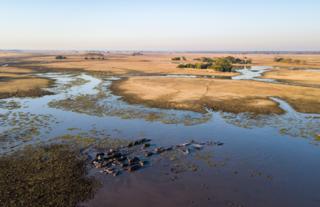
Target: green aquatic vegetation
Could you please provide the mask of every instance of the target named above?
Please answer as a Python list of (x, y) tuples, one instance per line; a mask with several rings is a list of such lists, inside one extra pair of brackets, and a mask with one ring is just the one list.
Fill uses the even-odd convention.
[(175, 124), (194, 125), (204, 123), (208, 121), (212, 118), (212, 114), (198, 114), (200, 115), (195, 117), (188, 115), (180, 116), (175, 116), (174, 114), (170, 114), (163, 112), (157, 111), (157, 112), (144, 109), (127, 107), (117, 107), (116, 105), (104, 103), (106, 96), (102, 96), (101, 92), (96, 95), (84, 95), (74, 96), (61, 100), (57, 100), (49, 102), (49, 106), (53, 108), (61, 109), (89, 115), (102, 117), (103, 116), (114, 116), (119, 117), (123, 119), (143, 119), (147, 121), (154, 122), (161, 122), (167, 124)]
[(318, 116), (312, 117), (306, 117), (302, 115), (300, 116), (298, 115), (294, 116), (289, 114), (279, 115), (264, 115), (252, 116), (249, 114), (238, 114), (222, 113), (221, 115), (227, 123), (243, 128), (262, 128), (268, 126), (279, 130), (279, 134), (284, 135), (288, 135), (293, 137), (312, 138), (316, 135), (320, 133), (320, 122)]
[(175, 124), (194, 125), (204, 123), (211, 119), (211, 114), (198, 114), (195, 116), (185, 115), (180, 116), (175, 114), (171, 114), (166, 112), (156, 111), (128, 105), (125, 104), (111, 96), (107, 90), (108, 87), (105, 82), (102, 82), (93, 89), (98, 92), (95, 94), (84, 94), (69, 96), (64, 99), (60, 100), (53, 100), (48, 103), (49, 107), (73, 112), (86, 114), (88, 115), (101, 117), (106, 116), (114, 116), (119, 117), (122, 119), (143, 119), (147, 121), (154, 122), (161, 122), (167, 124)]
[(118, 148), (124, 146), (126, 146), (129, 142), (130, 141), (125, 139), (119, 138), (112, 138), (107, 135), (106, 136), (103, 132), (99, 134), (97, 132), (95, 133), (90, 133), (90, 131), (88, 132), (81, 132), (77, 134), (67, 134), (57, 137), (52, 140), (55, 143), (64, 143), (70, 145), (79, 149), (84, 148), (90, 147), (97, 148), (105, 148), (103, 149), (110, 148)]
[(209, 151), (200, 151), (202, 152), (197, 152), (195, 155), (195, 159), (201, 161), (205, 162), (209, 167), (213, 167), (216, 166), (215, 163), (213, 155), (213, 152), (211, 151), (207, 152)]
[(22, 107), (20, 103), (12, 100), (10, 101), (0, 101), (0, 107), (1, 109), (12, 110), (18, 109)]
[(0, 137), (2, 137), (0, 141), (2, 145), (9, 149), (15, 146), (21, 142), (28, 142), (33, 140), (40, 136), (42, 130), (47, 132), (52, 130), (51, 126), (50, 128), (51, 123), (56, 122), (55, 118), (51, 115), (41, 115), (29, 113), (9, 111), (8, 113), (1, 114), (0, 125), (2, 129), (0, 133)]
[(87, 137), (79, 135), (75, 135), (68, 134), (55, 138), (58, 141), (64, 141), (70, 144), (75, 145), (81, 147), (87, 147), (91, 145), (96, 142), (96, 139), (91, 137)]
[(78, 77), (74, 79), (67, 83), (63, 85), (61, 89), (65, 89), (64, 90), (77, 86), (80, 86), (84, 85), (90, 81)]
[(110, 137), (106, 138), (100, 139), (96, 141), (95, 146), (97, 148), (102, 148), (104, 149), (109, 148), (113, 148), (113, 149), (128, 145), (130, 141), (125, 139), (119, 138), (113, 138)]
[(48, 103), (49, 107), (61, 109), (63, 109), (79, 113), (84, 113), (96, 116), (102, 116), (105, 110), (103, 106), (96, 104), (100, 100), (94, 95), (80, 95), (78, 96), (72, 97), (62, 100), (52, 101)]
[(69, 128), (66, 130), (71, 131), (81, 130), (78, 128)]
[(29, 207), (40, 206), (51, 207), (61, 206), (68, 207), (72, 207), (76, 206), (78, 202), (83, 201), (92, 197), (95, 188), (94, 181), (86, 176), (86, 164), (84, 158), (81, 157), (78, 152), (65, 145), (52, 145), (48, 146), (28, 147), (21, 151), (16, 152), (10, 155), (0, 157), (0, 202), (2, 206), (11, 207), (16, 207), (20, 206)]

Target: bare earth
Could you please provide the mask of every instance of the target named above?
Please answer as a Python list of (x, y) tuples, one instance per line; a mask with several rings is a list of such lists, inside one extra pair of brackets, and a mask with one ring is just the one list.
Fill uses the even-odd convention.
[(116, 82), (112, 88), (115, 93), (124, 97), (125, 100), (134, 103), (146, 104), (155, 107), (169, 108), (186, 109), (197, 111), (205, 111), (206, 107), (212, 109), (238, 113), (241, 112), (252, 112), (260, 114), (283, 113), (276, 103), (268, 97), (278, 97), (287, 101), (299, 112), (312, 113), (320, 113), (320, 89), (269, 83), (250, 81), (226, 80), (194, 78), (170, 78), (148, 77), (133, 77)]

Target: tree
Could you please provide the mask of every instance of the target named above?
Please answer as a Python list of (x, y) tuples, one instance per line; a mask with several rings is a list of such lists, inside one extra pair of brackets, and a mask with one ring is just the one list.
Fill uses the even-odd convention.
[(54, 58), (58, 60), (66, 59), (66, 57), (61, 55), (59, 55)]
[(219, 71), (226, 72), (232, 72), (232, 69), (233, 67), (231, 63), (228, 59), (224, 58), (218, 58), (217, 60), (216, 58), (215, 64), (210, 67), (211, 68)]

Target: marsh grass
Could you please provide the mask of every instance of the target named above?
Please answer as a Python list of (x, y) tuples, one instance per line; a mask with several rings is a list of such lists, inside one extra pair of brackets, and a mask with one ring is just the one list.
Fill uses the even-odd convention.
[(21, 206), (28, 207), (41, 206), (52, 207), (60, 206), (67, 207), (76, 206), (78, 202), (83, 201), (89, 198), (93, 195), (94, 187), (94, 181), (86, 176), (86, 171), (85, 162), (76, 151), (65, 145), (53, 145), (47, 146), (28, 147), (21, 151), (6, 156), (0, 157), (0, 200), (1, 206), (12, 207)]

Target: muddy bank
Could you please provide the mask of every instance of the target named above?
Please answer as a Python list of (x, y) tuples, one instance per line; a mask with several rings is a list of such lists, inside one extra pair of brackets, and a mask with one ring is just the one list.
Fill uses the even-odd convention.
[(52, 145), (48, 146), (28, 147), (23, 150), (7, 156), (0, 157), (0, 203), (4, 206), (10, 207), (21, 206), (67, 206), (74, 207), (78, 202), (91, 198), (94, 191), (94, 181), (86, 176), (87, 171), (85, 165), (85, 160), (73, 149), (65, 145)]
[(245, 112), (250, 112), (256, 114), (281, 114), (283, 111), (276, 102), (268, 97), (278, 97), (285, 100), (293, 106), (297, 111), (307, 113), (320, 113), (320, 102), (318, 98), (320, 95), (320, 90), (316, 88), (311, 88), (259, 82), (253, 81), (221, 80), (195, 78), (191, 79), (185, 78), (138, 77), (133, 77), (114, 81), (111, 87), (112, 92), (117, 95), (122, 96), (125, 101), (134, 104), (144, 104), (151, 107), (179, 109), (201, 112), (206, 112), (206, 109), (220, 110), (226, 112), (238, 113)]

